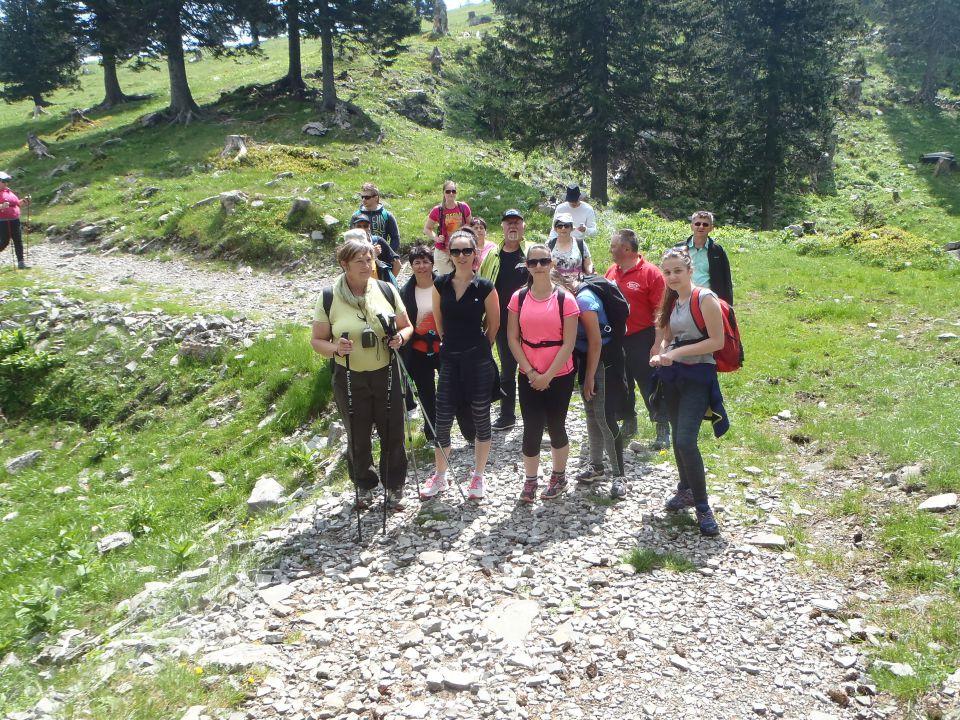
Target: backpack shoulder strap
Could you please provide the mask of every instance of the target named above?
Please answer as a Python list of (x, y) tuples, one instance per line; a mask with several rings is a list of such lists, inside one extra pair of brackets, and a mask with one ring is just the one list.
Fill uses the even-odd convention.
[(330, 313), (333, 301), (333, 288), (327, 287), (322, 290), (322, 304), (329, 323), (330, 319)]
[(395, 288), (393, 284), (383, 280), (378, 279), (377, 284), (383, 296), (394, 309), (396, 309), (397, 303), (397, 296), (395, 293)]
[(462, 217), (464, 225), (465, 223), (466, 225), (466, 213), (464, 209), (464, 204), (459, 201), (457, 201), (457, 207)]
[(576, 242), (581, 255), (581, 259), (583, 262), (586, 258), (586, 254), (584, 242), (583, 238), (576, 238)]
[(557, 238), (555, 237), (550, 239), (546, 243), (548, 248), (552, 251), (555, 247), (557, 242)]
[(558, 287), (557, 292), (558, 308), (560, 323), (560, 339), (562, 342), (563, 338), (564, 314), (565, 294), (563, 288)]
[(700, 305), (700, 287), (694, 287), (691, 295), (690, 308), (691, 315), (695, 324), (700, 332), (705, 335), (708, 334)]

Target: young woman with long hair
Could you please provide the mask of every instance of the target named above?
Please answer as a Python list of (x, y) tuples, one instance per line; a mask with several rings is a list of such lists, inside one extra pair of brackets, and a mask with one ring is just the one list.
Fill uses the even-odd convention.
[(480, 277), (474, 269), (474, 261), (477, 250), (476, 239), (472, 232), (462, 230), (451, 234), (449, 249), (455, 268), (454, 272), (439, 277), (435, 282), (433, 294), (433, 316), (441, 340), (439, 380), (437, 385), (435, 471), (421, 489), (421, 499), (428, 499), (447, 489), (447, 461), (451, 447), (450, 432), (457, 408), (466, 403), (470, 405), (475, 427), (474, 466), (468, 490), (468, 499), (480, 501), (486, 494), (484, 473), (491, 445), (490, 403), (498, 380), (492, 350), (499, 324), (499, 301), (493, 283)]
[(545, 428), (551, 440), (552, 473), (547, 487), (540, 496), (544, 501), (562, 497), (567, 487), (566, 466), (570, 445), (564, 426), (575, 379), (572, 356), (577, 330), (579, 311), (575, 295), (558, 287), (551, 275), (554, 268), (550, 249), (546, 245), (536, 244), (527, 249), (526, 260), (529, 276), (527, 285), (512, 296), (508, 306), (508, 345), (519, 367), (518, 396), (524, 426), (522, 445), (525, 481), (519, 500), (524, 503), (534, 503), (538, 487), (540, 445)]
[(675, 511), (694, 506), (701, 535), (716, 536), (720, 531), (708, 500), (703, 459), (698, 446), (699, 428), (711, 404), (711, 395), (717, 382), (717, 372), (713, 353), (724, 346), (723, 321), (719, 302), (715, 292), (700, 288), (699, 301), (707, 335), (700, 332), (691, 312), (690, 305), (693, 295), (693, 263), (686, 249), (673, 248), (664, 254), (661, 262), (666, 288), (657, 317), (658, 337), (663, 338), (655, 348), (649, 364), (657, 370), (673, 435), (673, 447), (679, 475), (677, 493), (666, 502), (666, 510)]
[(441, 203), (433, 207), (428, 215), (423, 231), (426, 238), (435, 248), (434, 258), (436, 271), (441, 274), (446, 274), (454, 271), (454, 264), (448, 251), (448, 245), (453, 233), (463, 227), (470, 225), (471, 215), (471, 210), (468, 204), (457, 200), (458, 187), (454, 180), (447, 180), (443, 186), (443, 193)]

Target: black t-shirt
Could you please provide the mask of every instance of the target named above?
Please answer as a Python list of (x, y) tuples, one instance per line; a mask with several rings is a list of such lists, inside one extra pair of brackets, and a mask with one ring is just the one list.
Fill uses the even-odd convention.
[[(518, 248), (515, 252), (500, 251), (500, 267), (495, 286), (498, 293), (502, 321), (506, 316), (507, 306), (513, 294), (526, 283), (528, 275), (525, 263), (525, 259), (522, 249)], [(501, 327), (505, 327), (503, 321)]]
[(477, 275), (467, 287), (460, 299), (456, 300), (456, 292), (452, 283), (453, 273), (439, 277), (434, 284), (439, 293), (443, 329), (442, 350), (450, 352), (462, 352), (487, 343), (482, 323), (485, 312), (485, 299), (494, 289), (491, 282)]

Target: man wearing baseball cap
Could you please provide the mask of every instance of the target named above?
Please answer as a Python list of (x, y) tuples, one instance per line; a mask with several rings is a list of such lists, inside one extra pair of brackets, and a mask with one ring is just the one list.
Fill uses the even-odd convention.
[(28, 269), (24, 259), (24, 251), (20, 218), (21, 206), (29, 206), (31, 199), (28, 195), (21, 199), (9, 189), (9, 184), (12, 179), (8, 173), (0, 171), (0, 252), (6, 249), (12, 239), (17, 260), (17, 269)]
[(573, 238), (583, 241), (587, 238), (596, 235), (597, 231), (596, 215), (594, 210), (589, 204), (582, 200), (581, 190), (577, 184), (567, 185), (565, 201), (556, 207), (549, 237), (551, 240), (557, 236), (555, 226), (558, 216), (565, 213), (571, 215), (573, 219)]
[(523, 216), (519, 210), (512, 208), (502, 214), (503, 241), (487, 255), (480, 268), (480, 276), (494, 283), (500, 301), (501, 325), (495, 338), (500, 362), (500, 383), (503, 394), (499, 416), (492, 425), (492, 430), (503, 432), (512, 429), (516, 422), (516, 387), (517, 363), (510, 350), (507, 339), (507, 306), (513, 294), (526, 283), (527, 275), (525, 256), (528, 244), (524, 239), (525, 224)]

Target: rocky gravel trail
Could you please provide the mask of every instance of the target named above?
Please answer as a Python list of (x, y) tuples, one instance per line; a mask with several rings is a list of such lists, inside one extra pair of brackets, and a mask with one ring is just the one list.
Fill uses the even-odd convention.
[[(358, 544), (351, 494), (319, 498), (258, 540), (255, 549), (271, 559), (255, 571), (231, 577), (202, 614), (183, 615), (167, 627), (186, 638), (173, 651), (202, 665), (240, 670), (263, 664), (273, 669), (256, 694), (231, 720), (246, 718), (759, 718), (893, 718), (897, 710), (864, 673), (864, 657), (847, 641), (881, 632), (847, 610), (855, 595), (840, 582), (803, 571), (794, 553), (761, 545), (777, 545), (778, 518), (809, 511), (784, 505), (775, 491), (762, 500), (767, 527), (741, 524), (736, 479), (713, 484), (724, 535), (718, 539), (701, 538), (693, 524), (660, 509), (676, 483), (673, 465), (643, 452), (627, 452), (631, 492), (626, 500), (612, 505), (603, 500), (608, 486), (572, 488), (562, 500), (521, 507), (515, 503), (522, 482), (519, 469), (520, 429), (495, 439), (489, 498), (480, 504), (463, 501), (455, 488), (428, 502), (419, 503), (411, 476), (404, 511), (388, 516), (387, 534), (380, 535), (380, 504), (363, 514), (364, 544)], [(664, 569), (638, 574), (622, 559), (636, 547), (684, 556), (694, 567), (684, 572)], [(455, 451), (454, 474), (467, 475), (469, 457), (465, 448)], [(574, 420), (574, 436), (584, 430), (581, 420)]]
[(118, 253), (98, 254), (71, 243), (46, 242), (29, 246), (29, 262), (37, 273), (43, 273), (62, 285), (100, 291), (128, 289), (135, 284), (147, 288), (157, 299), (207, 306), (218, 310), (231, 309), (247, 316), (283, 322), (308, 322), (312, 316), (312, 306), (323, 285), (336, 271), (332, 267), (326, 272), (295, 270), (289, 274), (257, 271), (242, 265), (235, 271), (211, 269), (188, 259), (148, 259), (140, 256)]
[[(881, 599), (884, 589), (872, 580), (847, 584), (811, 568), (793, 553), (784, 533), (785, 521), (816, 525), (821, 518), (780, 494), (779, 483), (789, 479), (816, 486), (817, 476), (790, 478), (784, 469), (744, 468), (740, 474), (708, 480), (722, 530), (721, 538), (701, 538), (691, 520), (661, 510), (676, 483), (676, 471), (666, 455), (651, 455), (636, 442), (627, 453), (629, 496), (615, 505), (606, 500), (607, 485), (571, 488), (563, 499), (520, 507), (520, 427), (495, 437), (490, 463), (488, 499), (480, 503), (465, 502), (455, 488), (426, 503), (419, 502), (411, 466), (405, 509), (389, 515), (386, 535), (380, 535), (380, 502), (363, 515), (364, 543), (358, 543), (351, 494), (323, 493), (307, 500), (286, 522), (262, 534), (251, 546), (258, 567), (223, 577), (215, 564), (208, 573), (219, 581), (200, 606), (177, 616), (158, 631), (117, 636), (99, 651), (106, 665), (135, 648), (135, 666), (147, 672), (157, 656), (168, 655), (203, 667), (205, 676), (270, 668), (241, 709), (231, 712), (191, 708), (183, 718), (319, 720), (329, 718), (698, 718), (717, 720), (758, 717), (814, 720), (899, 717), (897, 706), (873, 686), (859, 643), (875, 643), (884, 631), (868, 625), (853, 609)], [(280, 321), (305, 321), (323, 278), (206, 270), (192, 263), (79, 253), (70, 245), (32, 245), (30, 262), (66, 286), (101, 288), (141, 283), (163, 298), (194, 300)], [(623, 559), (637, 547), (684, 557), (691, 567), (638, 573)], [(126, 605), (150, 613), (151, 604), (165, 602), (158, 585)], [(452, 475), (465, 483), (470, 458), (462, 444), (454, 453)], [(572, 439), (586, 437), (581, 408), (576, 401), (567, 425)], [(579, 468), (573, 451), (569, 475)]]

